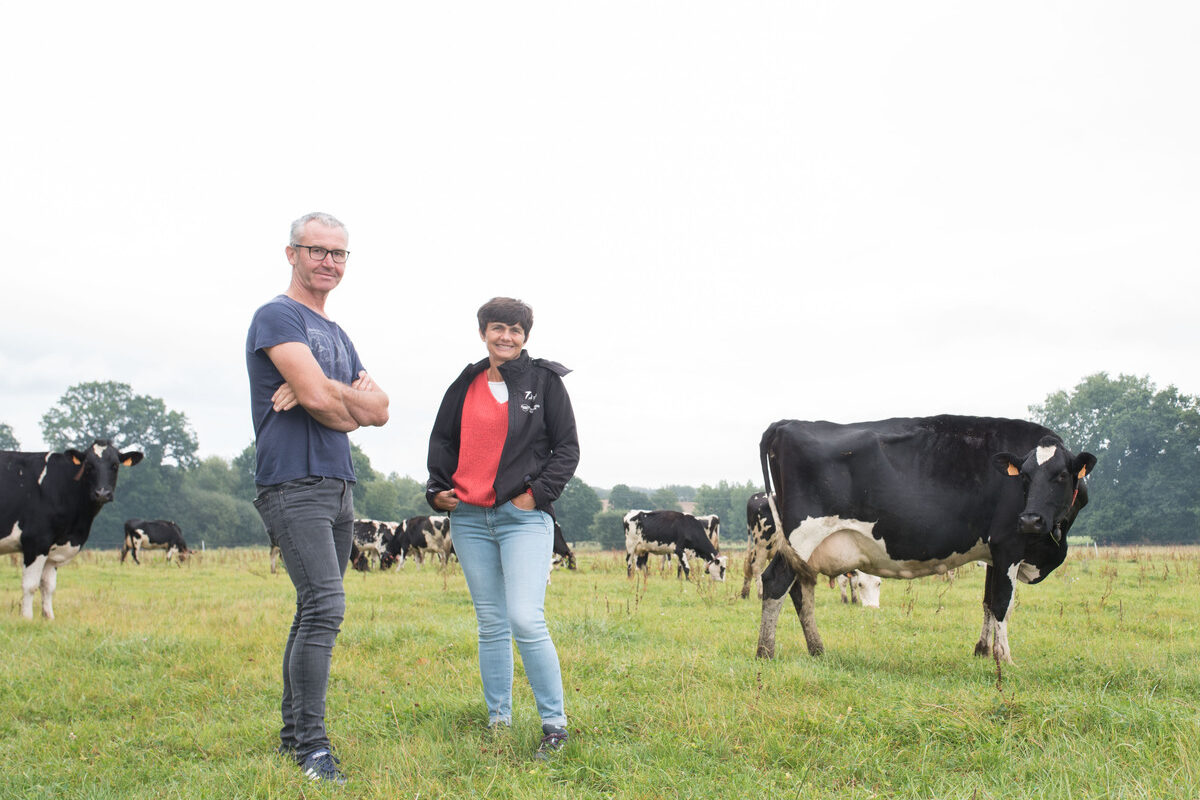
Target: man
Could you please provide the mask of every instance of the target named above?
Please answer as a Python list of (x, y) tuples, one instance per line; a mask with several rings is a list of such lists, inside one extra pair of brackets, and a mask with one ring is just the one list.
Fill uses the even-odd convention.
[(293, 222), (286, 256), (292, 267), (289, 289), (257, 310), (248, 331), (246, 355), (257, 456), (255, 502), (273, 543), (278, 545), (297, 595), (296, 611), (284, 650), (281, 741), (277, 751), (294, 758), (309, 778), (344, 785), (345, 777), (332, 753), (325, 727), (325, 703), (332, 649), (346, 609), (343, 582), (352, 542), (354, 473), (347, 433), (363, 426), (381, 426), (388, 421), (388, 398), (366, 372), (348, 335), (323, 312), (328, 294), (341, 282), (349, 254), (346, 226), (329, 214), (311, 213)]

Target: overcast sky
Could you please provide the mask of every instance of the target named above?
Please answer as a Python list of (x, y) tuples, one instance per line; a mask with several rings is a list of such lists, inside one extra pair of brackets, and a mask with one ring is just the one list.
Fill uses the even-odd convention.
[(536, 310), (529, 352), (566, 363), (581, 439), (580, 478), (597, 487), (760, 480), (757, 446), (763, 428), (780, 417), (850, 421), (948, 412), (1013, 417), (1096, 371), (1135, 374), (1200, 395), (1200, 235), (1200, 5), (1193, 2), (961, 2), (247, 3), (10, 3), (3, 13), (0, 203), (6, 273), (0, 322), (0, 415), (27, 450), (43, 449), (39, 419), (72, 384), (120, 381), (188, 415), (204, 455), (235, 456), (252, 438), (243, 350), (252, 311), (288, 285), (288, 223), (309, 210), (329, 211), (348, 224), (352, 259), (326, 310), (349, 331), (367, 367), (392, 399), (389, 425), (352, 434), (378, 468), (423, 479), (427, 437), (441, 394), (465, 364), (486, 355), (475, 326), (474, 309), (494, 294), (521, 297)]

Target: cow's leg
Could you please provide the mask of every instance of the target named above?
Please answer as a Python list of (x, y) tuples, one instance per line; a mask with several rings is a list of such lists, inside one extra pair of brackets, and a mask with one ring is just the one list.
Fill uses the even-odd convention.
[(681, 549), (676, 551), (676, 555), (678, 560), (677, 573), (677, 578), (690, 578), (690, 565), (685, 551)]
[(795, 574), (783, 561), (782, 557), (775, 557), (762, 573), (763, 588), (762, 607), (762, 614), (759, 637), (755, 657), (773, 659), (775, 656), (775, 644), (776, 630), (784, 595), (788, 592), (795, 580)]
[(25, 566), (22, 578), (22, 601), (21, 614), (26, 619), (33, 620), (33, 594), (38, 588), (41, 581), (46, 559), (46, 555), (39, 555), (30, 563)]
[(135, 564), (140, 565), (140, 561), (138, 556), (140, 547), (138, 543), (135, 541), (131, 549), (131, 554), (133, 558)]
[(745, 561), (744, 580), (740, 595), (741, 599), (748, 599), (750, 584), (755, 578), (754, 571), (756, 553), (754, 549), (754, 544), (752, 540), (748, 548)]
[(1007, 620), (1015, 594), (1015, 588), (1012, 577), (1017, 563), (1007, 564), (1003, 561), (997, 561), (996, 565), (989, 568), (989, 576), (990, 601), (987, 608), (995, 619), (992, 654), (996, 662), (1013, 663), (1007, 637)]
[(42, 612), (44, 617), (49, 620), (53, 620), (54, 616), (52, 604), (54, 594), (56, 587), (57, 567), (51, 564), (47, 563), (43, 568), (40, 580), (40, 587), (42, 603)]
[(816, 580), (806, 580), (804, 576), (798, 576), (789, 591), (803, 630), (810, 655), (816, 656), (823, 655), (824, 647), (816, 625), (814, 610)]
[(129, 544), (127, 540), (121, 552), (120, 559), (120, 563), (125, 563), (126, 557), (128, 554), (130, 549)]
[(760, 626), (760, 632), (755, 657), (771, 659), (775, 658), (775, 635), (778, 621), (783, 603), (782, 598), (770, 598), (764, 593), (762, 604), (762, 618)]
[(176, 549), (174, 545), (169, 545), (166, 551), (166, 562), (168, 565), (171, 563), (172, 557), (176, 554)]
[(996, 620), (991, 610), (993, 567), (988, 565), (985, 572), (984, 593), (982, 602), (983, 614), (983, 620), (981, 634), (974, 651), (976, 656), (991, 656)]

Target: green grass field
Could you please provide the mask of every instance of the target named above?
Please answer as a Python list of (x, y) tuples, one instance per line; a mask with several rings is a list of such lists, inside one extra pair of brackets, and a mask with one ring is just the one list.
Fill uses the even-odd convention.
[(828, 654), (809, 658), (791, 605), (780, 620), (776, 661), (755, 660), (760, 604), (739, 598), (741, 561), (735, 554), (727, 583), (684, 583), (652, 569), (649, 582), (626, 579), (623, 555), (581, 552), (578, 572), (555, 571), (546, 606), (564, 671), (572, 738), (566, 752), (548, 766), (530, 760), (540, 734), (530, 692), (518, 664), (513, 731), (495, 738), (487, 734), (476, 665), (473, 614), (460, 570), (408, 564), (400, 574), (347, 574), (348, 614), (335, 654), (328, 704), (328, 728), (351, 781), (340, 789), (303, 783), (296, 768), (271, 752), (277, 741), (280, 655), (295, 596), (286, 574), (270, 575), (265, 548), (209, 552), (182, 568), (164, 566), (161, 552), (148, 553), (141, 567), (119, 564), (115, 552), (87, 551), (59, 574), (55, 622), (19, 618), (20, 570), (5, 559), (0, 575), (0, 798), (568, 798), (1200, 798), (1200, 551), (1195, 549), (1077, 550), (1040, 586), (1021, 586), (1009, 630), (1016, 665), (1003, 668), (971, 654), (980, 629), (983, 568), (966, 567), (952, 580), (885, 581), (879, 611), (842, 605), (835, 591), (819, 585), (817, 615)]

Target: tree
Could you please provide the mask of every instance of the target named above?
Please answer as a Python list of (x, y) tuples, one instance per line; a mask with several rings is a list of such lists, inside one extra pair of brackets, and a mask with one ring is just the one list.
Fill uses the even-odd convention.
[(124, 536), (123, 524), (127, 518), (173, 519), (184, 470), (197, 465), (197, 440), (184, 413), (168, 410), (161, 399), (133, 393), (128, 384), (113, 382), (91, 382), (71, 386), (41, 420), (43, 435), (51, 450), (89, 447), (95, 439), (110, 439), (119, 450), (139, 449), (146, 457), (138, 466), (122, 473), (113, 501), (102, 508), (93, 524), (89, 543), (95, 547), (119, 547)]
[(619, 511), (623, 514), (632, 509), (651, 509), (651, 502), (648, 496), (643, 492), (635, 490), (624, 484), (618, 484), (612, 487), (609, 497), (609, 509)]
[(134, 395), (128, 384), (113, 382), (90, 382), (72, 386), (42, 418), (41, 423), (44, 438), (51, 450), (60, 451), (71, 447), (80, 448), (90, 446), (95, 439), (110, 439), (119, 450), (138, 449), (143, 452), (149, 465), (156, 467), (167, 461), (185, 468), (196, 465), (197, 440), (184, 413), (168, 410), (161, 399), (143, 395)]
[(597, 542), (606, 549), (612, 549), (625, 550), (625, 543), (623, 521), (624, 511), (608, 510), (596, 515), (588, 533), (588, 539)]
[(728, 541), (728, 535), (735, 533), (741, 534), (745, 532), (746, 506), (751, 495), (762, 490), (761, 486), (752, 482), (741, 484), (731, 484), (722, 479), (717, 486), (701, 485), (696, 492), (696, 505), (694, 513), (698, 515), (716, 514), (720, 517), (722, 533), (722, 541)]
[(671, 491), (678, 500), (684, 502), (689, 502), (694, 501), (697, 491), (695, 487), (684, 485), (669, 485), (663, 488)]
[(589, 531), (596, 515), (602, 510), (602, 503), (596, 492), (578, 477), (573, 477), (567, 484), (554, 505), (557, 518), (568, 541), (591, 537)]
[(1070, 394), (1062, 391), (1049, 395), (1043, 404), (1030, 407), (1031, 418), (1055, 431), (1074, 452), (1088, 451), (1097, 456), (1098, 464), (1088, 480), (1089, 503), (1071, 533), (1086, 533), (1103, 543), (1200, 543), (1200, 442), (1200, 398), (1180, 394), (1173, 385), (1159, 391), (1148, 377), (1120, 375), (1114, 380), (1102, 372), (1084, 378)]
[(16, 451), (20, 449), (20, 445), (13, 432), (11, 426), (5, 423), (0, 423), (0, 450)]
[(357, 444), (351, 441), (350, 446), (352, 463), (356, 479), (353, 492), (355, 502), (361, 504), (365, 498), (366, 484), (379, 478), (379, 474), (371, 466), (369, 457), (365, 453)]
[(679, 501), (679, 497), (669, 488), (665, 487), (657, 490), (650, 496), (650, 508), (660, 510), (683, 511)]
[(255, 442), (251, 441), (238, 456), (233, 459), (231, 466), (236, 478), (236, 496), (246, 499), (254, 499), (257, 495), (257, 490), (255, 482), (255, 475), (257, 467)]
[(425, 489), (423, 484), (410, 477), (391, 474), (386, 478), (378, 477), (361, 485), (363, 498), (361, 504), (356, 500), (356, 517), (395, 522), (402, 521), (413, 516), (428, 514), (432, 512), (425, 500)]

